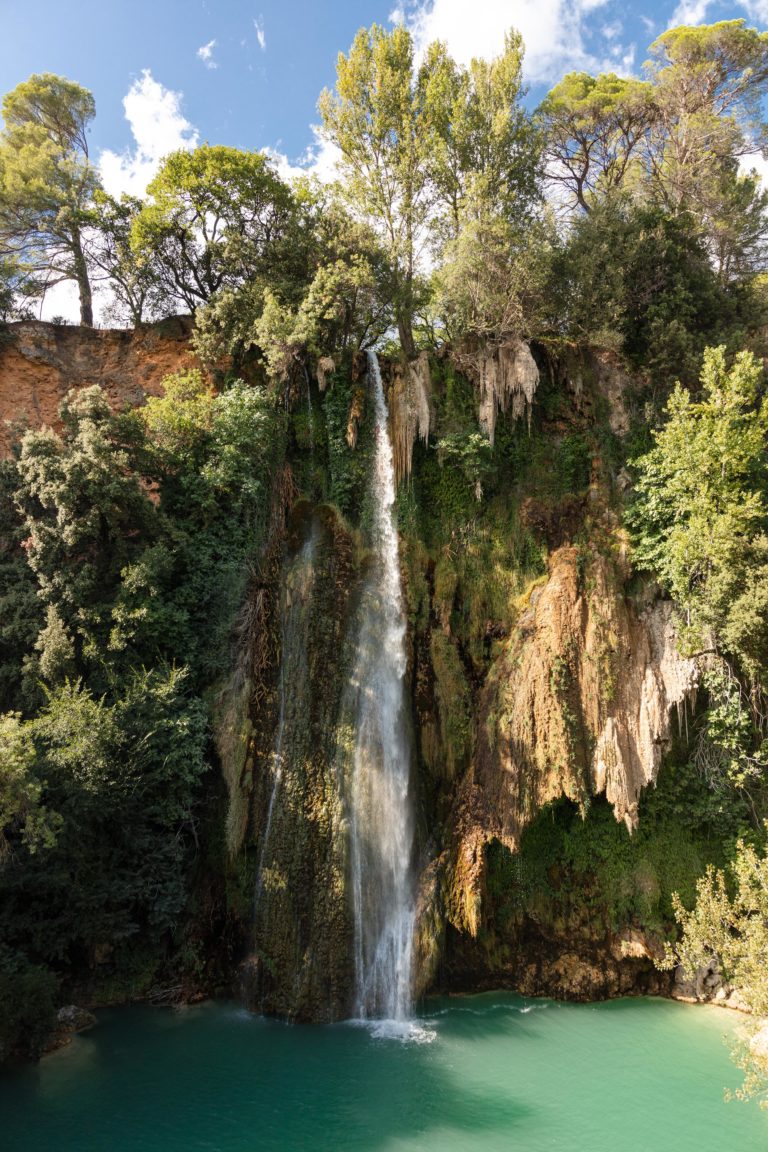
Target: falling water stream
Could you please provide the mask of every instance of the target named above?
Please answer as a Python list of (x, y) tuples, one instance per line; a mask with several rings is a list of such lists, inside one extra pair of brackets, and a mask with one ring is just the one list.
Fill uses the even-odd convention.
[(383, 1020), (406, 1033), (412, 1005), (411, 972), (415, 915), (412, 858), (414, 831), (410, 787), (411, 740), (407, 721), (404, 678), (406, 669), (405, 624), (394, 511), (395, 478), (385, 399), (377, 356), (369, 351), (369, 379), (374, 410), (375, 442), (371, 475), (372, 552), (362, 597), (360, 620), (351, 681), (353, 733), (350, 830), (357, 1011), (358, 1018)]

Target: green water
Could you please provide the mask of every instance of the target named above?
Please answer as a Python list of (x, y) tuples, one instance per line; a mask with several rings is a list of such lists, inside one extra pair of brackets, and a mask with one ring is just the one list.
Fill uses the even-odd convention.
[(768, 1148), (768, 1116), (754, 1104), (724, 1103), (722, 1088), (739, 1084), (722, 1037), (736, 1025), (731, 1014), (652, 1000), (628, 1000), (592, 1006), (563, 1005), (502, 995), (489, 995), (430, 1003), (421, 1020), (432, 1042), (410, 1043), (373, 1038), (364, 1028), (347, 1025), (318, 1028), (286, 1025), (249, 1016), (234, 1005), (209, 1004), (177, 1012), (137, 1008), (102, 1012), (100, 1026), (36, 1066), (0, 1076), (0, 1148), (5, 1152), (263, 1152), (275, 1150), (393, 1150), (542, 1152), (553, 1149), (581, 1152), (753, 1152)]

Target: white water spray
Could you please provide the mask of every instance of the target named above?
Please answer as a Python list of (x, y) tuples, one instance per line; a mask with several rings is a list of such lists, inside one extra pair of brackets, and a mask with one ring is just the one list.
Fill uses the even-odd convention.
[(372, 558), (362, 597), (360, 625), (351, 684), (350, 714), (355, 725), (351, 801), (351, 863), (355, 924), (355, 965), (358, 1018), (383, 1020), (402, 1026), (410, 1016), (412, 1002), (411, 975), (415, 915), (412, 858), (414, 831), (410, 784), (411, 745), (405, 696), (406, 630), (398, 556), (398, 540), (394, 516), (395, 484), (392, 448), (387, 425), (387, 411), (376, 353), (368, 352), (369, 376), (374, 407), (375, 441), (371, 485), (372, 521)]

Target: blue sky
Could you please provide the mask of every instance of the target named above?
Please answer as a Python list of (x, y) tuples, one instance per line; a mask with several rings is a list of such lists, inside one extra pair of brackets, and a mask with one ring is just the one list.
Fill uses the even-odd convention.
[[(742, 17), (758, 28), (768, 28), (768, 0), (649, 0), (641, 6), (622, 0), (337, 0), (71, 0), (0, 0), (0, 92), (6, 92), (34, 72), (50, 71), (69, 76), (94, 92), (98, 113), (90, 134), (91, 154), (109, 191), (142, 193), (166, 152), (206, 141), (275, 152), (286, 175), (298, 165), (311, 166), (321, 175), (332, 170), (333, 154), (319, 145), (312, 127), (318, 120), (316, 105), (321, 88), (334, 83), (336, 54), (347, 50), (359, 26), (403, 20), (411, 29), (418, 48), (439, 37), (457, 59), (467, 63), (471, 56), (492, 56), (500, 50), (506, 28), (517, 26), (526, 41), (525, 73), (532, 105), (568, 70), (639, 72), (649, 44), (668, 26)], [(42, 315), (75, 315), (73, 285), (63, 284), (49, 294)]]
[[(458, 57), (493, 53), (510, 23), (520, 28), (528, 44), (527, 71), (534, 102), (563, 72), (573, 68), (638, 70), (650, 41), (673, 21), (693, 23), (743, 16), (758, 27), (768, 26), (768, 0), (743, 0), (726, 4), (697, 0), (667, 3), (654, 0), (641, 7), (618, 0), (428, 0), (422, 3), (372, 0), (336, 0), (332, 3), (287, 0), (139, 0), (0, 0), (0, 90), (6, 91), (33, 72), (46, 70), (63, 73), (94, 91), (98, 113), (90, 138), (95, 160), (106, 149), (123, 160), (120, 172), (129, 180), (138, 145), (146, 160), (142, 174), (149, 172), (163, 146), (207, 140), (247, 148), (270, 147), (297, 162), (314, 140), (310, 125), (317, 120), (316, 101), (322, 86), (333, 83), (336, 52), (347, 49), (359, 26), (405, 18), (421, 43), (440, 36)], [(126, 118), (125, 97), (133, 91), (132, 121)]]

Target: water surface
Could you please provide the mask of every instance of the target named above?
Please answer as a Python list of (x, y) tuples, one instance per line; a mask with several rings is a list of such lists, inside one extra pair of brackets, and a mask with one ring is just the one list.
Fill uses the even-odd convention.
[(430, 1002), (421, 1018), (422, 1043), (374, 1038), (368, 1028), (346, 1024), (328, 1027), (291, 1026), (251, 1016), (233, 1004), (206, 1004), (177, 1012), (137, 1007), (101, 1011), (99, 1026), (35, 1066), (0, 1076), (0, 1147), (7, 1152), (274, 1152), (281, 1149), (314, 1152), (476, 1152), (550, 1152), (768, 1152), (768, 1116), (754, 1103), (724, 1103), (723, 1088), (740, 1082), (723, 1039), (739, 1023), (732, 1013), (653, 1000), (627, 1000), (597, 1005), (565, 1005), (496, 994)]

